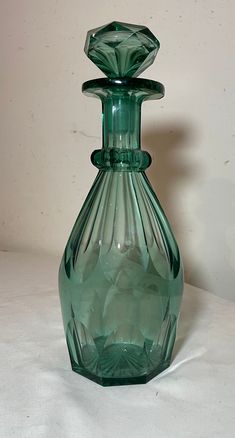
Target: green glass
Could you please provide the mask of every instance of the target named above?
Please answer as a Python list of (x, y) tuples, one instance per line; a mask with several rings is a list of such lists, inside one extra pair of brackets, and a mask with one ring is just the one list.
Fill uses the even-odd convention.
[(137, 76), (153, 63), (160, 46), (160, 44), (156, 37), (151, 33), (149, 29), (144, 26), (135, 25), (126, 23), (113, 22), (105, 26), (92, 30), (88, 32), (85, 47), (85, 52), (90, 59), (110, 78), (129, 77)]
[[(159, 82), (120, 75), (120, 71), (132, 72), (135, 76), (150, 64), (156, 54), (159, 43), (149, 30), (143, 27), (115, 22), (88, 33), (85, 50), (89, 57), (96, 62), (95, 52), (99, 53), (97, 64), (109, 77), (85, 82), (82, 89), (85, 94), (97, 97), (102, 101), (103, 149), (94, 151), (91, 157), (92, 162), (98, 169), (98, 174), (81, 210), (68, 241), (62, 260), (59, 273), (59, 284), (62, 312), (66, 337), (72, 368), (76, 372), (104, 386), (113, 385), (144, 383), (169, 366), (175, 339), (183, 287), (183, 270), (178, 247), (164, 213), (145, 173), (145, 169), (152, 163), (150, 155), (140, 149), (141, 103), (149, 99), (158, 99), (164, 96), (164, 87)], [(113, 61), (113, 48), (119, 51), (119, 55), (115, 52), (116, 65)], [(145, 58), (140, 44), (147, 46)], [(142, 58), (137, 57), (140, 50)]]

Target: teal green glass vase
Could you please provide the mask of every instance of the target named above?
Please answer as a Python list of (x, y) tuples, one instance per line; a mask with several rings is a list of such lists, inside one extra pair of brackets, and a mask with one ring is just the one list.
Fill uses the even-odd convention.
[(88, 32), (85, 48), (86, 54), (108, 77), (83, 83), (83, 92), (88, 95), (98, 97), (102, 103), (103, 142), (102, 149), (92, 152), (91, 161), (98, 169), (98, 174), (81, 210), (68, 241), (59, 269), (59, 288), (64, 326), (71, 364), (74, 371), (104, 386), (113, 385), (144, 383), (169, 366), (175, 339), (183, 287), (183, 271), (179, 251), (171, 229), (145, 172), (151, 161), (150, 155), (140, 149), (140, 131), (141, 105), (145, 100), (162, 98), (164, 94), (164, 86), (156, 81), (135, 78), (153, 62), (159, 48), (159, 42), (149, 30), (143, 26), (115, 22)]

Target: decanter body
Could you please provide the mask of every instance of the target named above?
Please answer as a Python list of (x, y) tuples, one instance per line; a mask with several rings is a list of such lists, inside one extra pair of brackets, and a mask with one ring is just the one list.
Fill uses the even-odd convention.
[(183, 286), (183, 270), (178, 248), (168, 222), (144, 171), (151, 163), (150, 155), (140, 149), (140, 127), (141, 105), (144, 100), (161, 98), (164, 94), (164, 87), (158, 82), (131, 77), (138, 74), (152, 62), (160, 45), (149, 30), (143, 27), (114, 22), (107, 26), (89, 32), (85, 48), (88, 55), (110, 77), (89, 81), (83, 84), (83, 92), (101, 99), (103, 115), (103, 142), (102, 149), (94, 151), (91, 158), (92, 162), (98, 169), (98, 174), (81, 210), (68, 241), (62, 260), (59, 273), (59, 285), (63, 320), (72, 369), (80, 374), (105, 386), (138, 383), (144, 383), (169, 366), (175, 338)]

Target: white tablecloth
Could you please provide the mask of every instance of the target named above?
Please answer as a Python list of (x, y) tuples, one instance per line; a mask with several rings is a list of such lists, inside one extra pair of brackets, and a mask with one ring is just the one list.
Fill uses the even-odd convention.
[(4, 252), (0, 252), (0, 408), (0, 438), (6, 438), (144, 438), (234, 438), (235, 431), (235, 304), (219, 298), (209, 293), (187, 285), (185, 289), (177, 340), (172, 364), (170, 368), (145, 385), (110, 387), (104, 388), (72, 372), (69, 361), (62, 324), (57, 285), (58, 260), (44, 256)]

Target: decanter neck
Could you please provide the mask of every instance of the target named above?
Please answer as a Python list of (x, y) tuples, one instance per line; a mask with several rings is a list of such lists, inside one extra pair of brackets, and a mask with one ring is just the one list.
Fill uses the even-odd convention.
[(151, 164), (151, 158), (148, 153), (140, 150), (141, 105), (143, 101), (151, 99), (160, 99), (164, 94), (164, 89), (163, 85), (157, 82), (149, 80), (136, 78), (127, 78), (115, 79), (103, 78), (85, 82), (82, 88), (83, 92), (89, 96), (94, 96), (100, 98), (102, 105), (102, 117), (103, 135), (102, 150), (96, 150), (92, 153), (91, 160), (96, 167), (101, 170), (136, 171), (143, 171)]
[(102, 147), (110, 149), (112, 148), (123, 149), (140, 149), (141, 109), (141, 104), (143, 99), (139, 97), (135, 90), (111, 89), (102, 99), (102, 114), (103, 138)]

